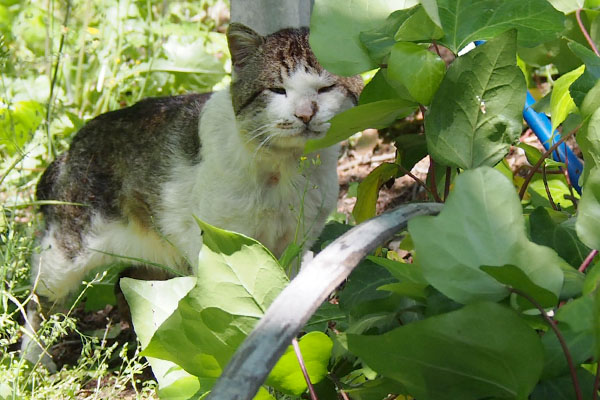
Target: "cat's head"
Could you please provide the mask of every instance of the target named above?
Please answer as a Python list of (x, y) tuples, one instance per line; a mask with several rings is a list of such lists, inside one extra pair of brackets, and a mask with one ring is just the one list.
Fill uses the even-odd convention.
[(247, 142), (267, 151), (274, 151), (303, 148), (306, 140), (324, 136), (330, 125), (328, 121), (336, 114), (355, 105), (363, 85), (361, 77), (341, 77), (330, 73), (321, 66), (309, 47), (308, 28), (292, 29), (285, 29), (263, 37), (244, 25), (232, 23), (228, 29), (227, 36), (232, 59), (233, 71), (233, 81), (231, 87), (232, 102), (238, 125)]

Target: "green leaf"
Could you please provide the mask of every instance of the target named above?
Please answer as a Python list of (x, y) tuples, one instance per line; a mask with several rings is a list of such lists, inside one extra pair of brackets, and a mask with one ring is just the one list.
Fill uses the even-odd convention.
[(444, 33), (440, 26), (432, 20), (426, 10), (422, 7), (416, 7), (415, 12), (401, 24), (394, 36), (395, 40), (400, 41), (429, 41), (433, 39), (438, 39), (443, 37)]
[(556, 10), (545, 0), (469, 0), (465, 1), (447, 0), (437, 0), (440, 20), (446, 36), (439, 41), (455, 53), (469, 43), (475, 40), (482, 40), (491, 39), (510, 29), (515, 28), (519, 31), (518, 39), (521, 46), (531, 47), (555, 38), (563, 29), (564, 15)]
[(600, 108), (600, 80), (597, 80), (595, 84), (589, 91), (585, 96), (581, 104), (580, 109), (581, 114), (585, 118), (590, 117), (594, 112)]
[[(486, 266), (482, 266), (481, 269), (493, 277), (499, 282), (524, 293), (530, 296), (539, 304), (544, 308), (548, 308), (556, 306), (558, 299), (557, 295), (533, 283), (525, 273), (520, 269), (512, 265), (498, 266), (500, 267)], [(531, 309), (537, 307), (519, 294), (517, 301), (522, 309)]]
[(585, 65), (585, 71), (570, 87), (570, 93), (575, 103), (580, 106), (587, 93), (595, 86), (600, 78), (600, 57), (597, 57), (595, 53), (581, 44), (574, 41), (569, 41), (568, 47)]
[(383, 69), (380, 69), (364, 88), (360, 95), (359, 101), (359, 105), (376, 102), (383, 100), (404, 99), (408, 101), (414, 101), (406, 88), (402, 87), (398, 82), (393, 86), (386, 80), (387, 70)]
[(367, 259), (387, 269), (394, 277), (400, 281), (405, 281), (422, 284), (426, 284), (427, 282), (423, 275), (421, 267), (417, 264), (413, 264), (391, 260), (387, 258), (371, 256), (367, 256)]
[(420, 0), (420, 2), (423, 8), (428, 15), (429, 17), (437, 26), (442, 27), (442, 24), (439, 16), (439, 12), (436, 0)]
[[(268, 306), (289, 281), (271, 253), (256, 241), (245, 236), (218, 229), (199, 221), (203, 234), (203, 245), (200, 253), (197, 277), (180, 279), (192, 280), (194, 286), (180, 299), (175, 311), (163, 322), (154, 324), (158, 328), (144, 350), (144, 355), (174, 362), (190, 373), (202, 379), (212, 379), (217, 378), (233, 353), (253, 328)], [(160, 306), (165, 299), (179, 298), (169, 291), (165, 293), (160, 287), (146, 287), (145, 295), (153, 300), (152, 307)], [(151, 314), (152, 310), (137, 311), (132, 306), (132, 313)], [(153, 321), (150, 317), (147, 321), (142, 321), (142, 327)], [(134, 324), (139, 332), (134, 317)]]
[(310, 31), (310, 42), (311, 48), (323, 66), (329, 71), (339, 75), (348, 76), (360, 73), (378, 67), (370, 58), (367, 51), (362, 45), (359, 39), (359, 33), (377, 28), (383, 24), (391, 12), (397, 10), (414, 6), (418, 1), (400, 0), (357, 0), (349, 3), (325, 0), (316, 0), (312, 11)]
[(466, 169), (484, 165), (492, 166), (505, 156), (511, 145), (520, 135), (522, 127), (522, 112), (525, 101), (525, 80), (521, 71), (516, 65), (516, 54), (515, 31), (510, 31), (476, 48), (465, 55), (458, 58), (451, 64), (433, 100), (425, 119), (425, 130), (429, 150), (434, 159), (445, 165), (454, 166)]
[[(321, 332), (312, 332), (305, 335), (298, 341), (304, 363), (311, 381), (314, 384), (318, 383), (326, 376), (328, 372), (327, 368), (331, 354), (333, 343), (327, 335)], [(307, 389), (307, 385), (292, 345), (290, 345), (274, 367), (266, 380), (266, 384), (284, 392), (296, 395), (300, 395)]]
[(524, 150), (526, 158), (530, 165), (535, 165), (539, 160), (542, 156), (542, 155), (541, 151), (537, 148), (535, 147), (522, 142), (519, 142), (516, 146)]
[(584, 161), (585, 161), (583, 174), (581, 178), (584, 188), (587, 183), (588, 177), (590, 175), (590, 171), (599, 166), (600, 166), (600, 109), (599, 107), (584, 124), (578, 132), (576, 138), (578, 144), (583, 154)]
[[(570, 373), (566, 373), (562, 376), (540, 381), (532, 393), (530, 399), (533, 400), (570, 400), (574, 398), (573, 380)], [(584, 368), (577, 368), (576, 371), (577, 378), (583, 395), (582, 400), (593, 400), (594, 376)]]
[(389, 15), (384, 23), (371, 30), (360, 32), (359, 37), (361, 42), (366, 48), (370, 57), (376, 65), (382, 64), (396, 42), (394, 37), (402, 24), (412, 15), (417, 11), (417, 6), (413, 8), (395, 11)]
[(565, 14), (568, 14), (575, 11), (580, 8), (583, 8), (584, 4), (584, 0), (548, 0), (552, 6)]
[(557, 80), (555, 82), (551, 98), (551, 110), (552, 132), (554, 132), (559, 125), (563, 122), (570, 113), (577, 108), (570, 95), (569, 88), (574, 81), (582, 75), (585, 69), (584, 64), (578, 68), (562, 76)]
[[(541, 378), (543, 380), (555, 378), (568, 373), (569, 367), (565, 357), (564, 351), (554, 332), (549, 329), (542, 338), (542, 343), (544, 347), (544, 366)], [(560, 324), (559, 328), (576, 365), (582, 363), (593, 355), (593, 336), (586, 332), (574, 332), (568, 327)]]
[(358, 190), (357, 201), (353, 209), (352, 214), (354, 217), (357, 224), (362, 222), (375, 216), (376, 212), (376, 204), (378, 197), (380, 187), (389, 180), (395, 177), (398, 172), (398, 166), (393, 163), (383, 163), (369, 173), (369, 174), (359, 185)]
[(526, 234), (520, 201), (511, 182), (499, 172), (486, 166), (459, 175), (442, 212), (436, 217), (420, 217), (410, 220), (408, 228), (416, 247), (416, 256), (423, 269), (424, 276), (432, 286), (453, 300), (464, 304), (483, 299), (497, 301), (507, 296), (506, 288), (480, 269), (480, 265), (493, 266), (514, 265), (523, 271), (534, 284), (548, 290), (558, 297), (563, 283), (563, 273), (558, 265), (565, 265), (570, 268), (552, 249), (530, 242)]
[[(577, 234), (582, 242), (592, 249), (600, 249), (600, 169), (597, 165), (590, 173), (583, 188), (583, 193), (578, 208), (578, 213), (576, 225)], [(600, 115), (600, 110), (594, 114)]]
[(32, 138), (34, 133), (42, 122), (45, 114), (43, 105), (36, 101), (30, 100), (16, 102), (12, 107), (0, 108), (0, 147), (5, 146), (11, 155), (19, 150)]
[(538, 335), (516, 314), (511, 310), (493, 303), (484, 302), (467, 306), (459, 310), (405, 325), (383, 335), (373, 336), (348, 335), (349, 350), (361, 358), (368, 366), (384, 376), (396, 380), (405, 386), (411, 396), (419, 399), (452, 400), (459, 399), (464, 400), (488, 398), (526, 398), (537, 382), (542, 369), (543, 351)]
[(308, 141), (305, 148), (305, 153), (309, 153), (332, 145), (340, 141), (345, 139), (358, 132), (368, 128), (374, 128), (379, 129), (388, 126), (397, 119), (402, 118), (413, 112), (416, 107), (414, 103), (406, 100), (398, 99), (384, 100), (357, 106), (347, 110), (333, 117), (331, 121), (331, 127), (324, 138), (315, 140)]
[(418, 102), (424, 105), (428, 105), (439, 86), (444, 76), (446, 69), (445, 63), (439, 56), (416, 44), (405, 42), (399, 42), (392, 47), (390, 57), (388, 63), (388, 78), (399, 82), (406, 87), (412, 97)]
[(397, 160), (404, 169), (410, 172), (414, 166), (422, 159), (427, 156), (427, 147), (425, 135), (419, 134), (404, 134), (394, 138), (394, 145), (397, 151)]

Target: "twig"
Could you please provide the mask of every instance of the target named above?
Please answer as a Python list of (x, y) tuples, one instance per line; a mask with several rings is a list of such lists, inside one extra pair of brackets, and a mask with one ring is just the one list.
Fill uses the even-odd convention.
[(552, 197), (548, 184), (546, 172), (546, 167), (545, 162), (542, 166), (542, 178), (547, 196), (550, 204), (552, 208), (556, 211), (558, 211), (558, 209)]
[(567, 361), (577, 400), (583, 400), (582, 394), (573, 360), (571, 354), (564, 337), (544, 308), (532, 297), (528, 294), (516, 288), (508, 287), (509, 291), (521, 296), (526, 299), (538, 309), (543, 317), (555, 334), (560, 344)]
[(322, 303), (339, 284), (343, 282), (361, 260), (370, 252), (407, 226), (408, 220), (419, 215), (433, 215), (439, 213), (444, 205), (432, 203), (414, 203), (403, 205), (391, 212), (380, 215), (355, 227), (337, 239), (300, 270), (298, 274), (273, 302), (255, 328), (237, 350), (206, 399), (215, 400), (234, 400), (252, 399), (267, 376), (290, 342)]
[(398, 168), (405, 174), (412, 178), (412, 179), (416, 181), (417, 184), (423, 187), (426, 191), (430, 193), (432, 197), (434, 196), (432, 191), (431, 190), (421, 179), (416, 176), (410, 171), (403, 166), (399, 164), (397, 164)]
[(594, 250), (596, 249), (592, 250), (584, 260), (578, 269), (579, 272), (584, 272), (589, 266), (594, 258), (598, 253), (598, 250)]
[(600, 58), (600, 54), (596, 46), (591, 37), (587, 31), (581, 19), (581, 13), (582, 9), (577, 9), (576, 12), (576, 18), (579, 26), (588, 43), (594, 52)]
[(519, 192), (519, 197), (522, 201), (526, 190), (529, 184), (535, 173), (540, 167), (544, 162), (545, 159), (563, 143), (570, 137), (572, 136), (580, 129), (581, 124), (574, 129), (566, 135), (564, 136), (548, 149), (536, 163), (530, 171), (524, 180), (523, 184)]
[(442, 57), (442, 56), (439, 48), (436, 41), (434, 40), (433, 39), (432, 44), (437, 54), (441, 59)]
[(297, 338), (294, 337), (292, 340), (292, 345), (298, 361), (304, 377), (312, 400), (318, 400), (316, 393), (307, 371), (299, 345)]
[[(564, 174), (570, 194), (570, 199), (576, 211), (578, 206), (577, 203), (573, 189), (571, 179), (568, 172), (569, 160), (568, 156), (565, 157), (565, 168), (559, 168), (559, 172), (560, 171)], [(564, 149), (564, 153), (566, 156), (568, 150), (568, 147), (566, 142), (563, 143)]]

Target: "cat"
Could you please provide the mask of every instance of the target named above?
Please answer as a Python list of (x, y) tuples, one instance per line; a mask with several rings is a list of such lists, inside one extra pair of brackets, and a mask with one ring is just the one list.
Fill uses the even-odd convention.
[[(238, 232), (259, 240), (278, 258), (294, 239), (307, 250), (319, 235), (327, 217), (337, 204), (338, 186), (336, 168), (339, 146), (334, 146), (306, 155), (302, 169), (299, 164), (306, 141), (324, 136), (334, 115), (355, 105), (363, 85), (360, 77), (342, 77), (326, 72), (310, 49), (307, 28), (288, 28), (263, 37), (242, 24), (231, 23), (226, 34), (232, 61), (232, 82), (229, 88), (218, 92), (146, 99), (130, 107), (100, 115), (89, 122), (75, 135), (69, 149), (50, 164), (38, 183), (37, 199), (71, 203), (41, 206), (46, 223), (40, 242), (40, 251), (32, 258), (32, 282), (43, 309), (64, 303), (91, 270), (115, 260), (114, 255), (146, 260), (148, 265), (162, 264), (184, 274), (193, 274), (202, 244), (201, 232), (193, 216), (221, 228)], [(26, 358), (32, 361), (41, 356), (40, 349), (25, 336), (21, 347)], [(35, 331), (40, 321), (39, 309), (28, 310), (28, 331)]]

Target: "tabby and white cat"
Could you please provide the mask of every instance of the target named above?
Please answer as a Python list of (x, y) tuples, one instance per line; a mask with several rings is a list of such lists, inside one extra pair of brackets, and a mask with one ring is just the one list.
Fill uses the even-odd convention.
[[(38, 184), (38, 200), (55, 200), (83, 205), (46, 205), (42, 207), (47, 224), (41, 240), (41, 251), (33, 258), (32, 277), (37, 295), (47, 304), (60, 304), (75, 290), (89, 270), (114, 260), (106, 253), (136, 258), (168, 266), (186, 274), (193, 272), (202, 243), (201, 233), (193, 216), (219, 227), (245, 234), (259, 240), (278, 257), (294, 238), (298, 226), (306, 249), (321, 232), (326, 218), (336, 205), (338, 190), (336, 167), (338, 148), (334, 146), (309, 155), (306, 169), (298, 166), (306, 140), (322, 137), (330, 126), (328, 122), (334, 115), (356, 104), (362, 85), (360, 78), (336, 76), (323, 69), (309, 48), (308, 29), (285, 29), (264, 37), (241, 24), (231, 23), (227, 33), (233, 68), (233, 81), (230, 88), (219, 92), (147, 99), (130, 107), (98, 116), (81, 129), (73, 139), (70, 149), (49, 166)], [(29, 314), (34, 330), (38, 317), (34, 312)]]

